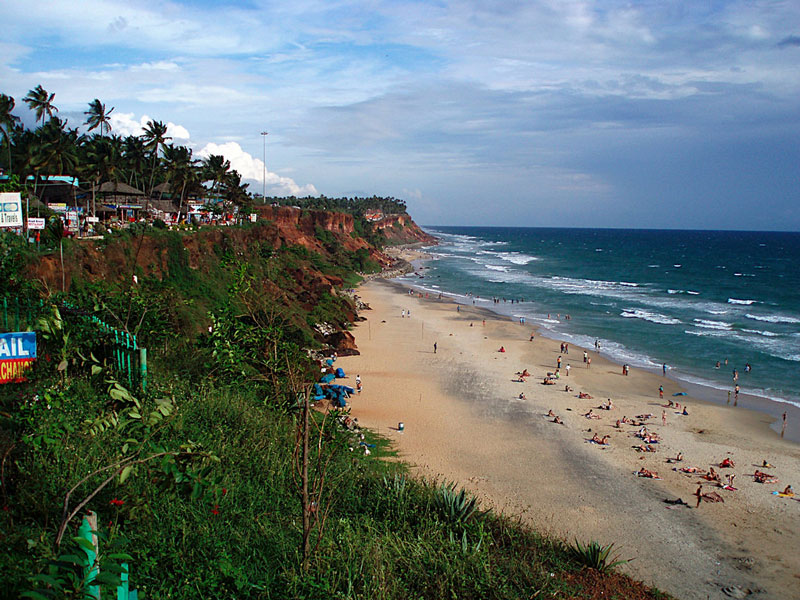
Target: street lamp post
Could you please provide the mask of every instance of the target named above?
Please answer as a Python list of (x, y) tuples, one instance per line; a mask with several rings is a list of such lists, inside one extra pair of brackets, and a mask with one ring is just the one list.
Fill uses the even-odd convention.
[(262, 177), (263, 181), (263, 186), (262, 197), (265, 204), (266, 204), (266, 137), (269, 133), (266, 131), (262, 131), (261, 133), (263, 140), (263, 173)]

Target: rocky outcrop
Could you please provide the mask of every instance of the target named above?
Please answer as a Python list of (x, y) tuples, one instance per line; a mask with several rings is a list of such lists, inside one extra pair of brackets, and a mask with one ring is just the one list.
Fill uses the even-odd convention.
[(394, 245), (420, 243), (434, 245), (437, 241), (435, 237), (423, 231), (411, 218), (406, 212), (402, 214), (385, 216), (381, 220), (374, 222), (373, 226), (382, 232), (390, 244)]

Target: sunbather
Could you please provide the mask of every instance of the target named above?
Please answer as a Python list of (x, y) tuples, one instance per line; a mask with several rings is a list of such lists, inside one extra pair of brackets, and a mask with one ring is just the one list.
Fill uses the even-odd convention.
[(727, 457), (719, 464), (720, 469), (721, 468), (731, 468), (735, 467), (735, 463), (734, 462), (731, 458)]
[(787, 485), (785, 489), (783, 490), (782, 494), (788, 496), (794, 496), (794, 491), (791, 485)]
[(755, 482), (760, 483), (777, 483), (778, 479), (774, 475), (763, 472), (757, 469), (753, 475)]
[(658, 478), (658, 474), (643, 467), (637, 472), (637, 476), (641, 477), (654, 478)]
[(588, 412), (584, 414), (584, 417), (591, 419), (600, 419), (601, 417), (593, 412), (590, 408)]
[(668, 463), (681, 462), (682, 462), (683, 458), (683, 456), (681, 452), (679, 452), (675, 458), (668, 458), (667, 461)]

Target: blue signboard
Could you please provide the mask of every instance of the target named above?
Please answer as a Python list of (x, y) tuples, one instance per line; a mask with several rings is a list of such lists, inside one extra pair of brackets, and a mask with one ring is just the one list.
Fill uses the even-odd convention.
[(30, 369), (37, 355), (36, 332), (31, 332), (0, 333), (0, 383), (25, 381), (24, 373)]

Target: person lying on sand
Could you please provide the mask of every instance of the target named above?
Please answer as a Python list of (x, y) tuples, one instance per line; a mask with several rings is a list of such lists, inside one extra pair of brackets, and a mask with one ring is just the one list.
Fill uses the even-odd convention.
[(774, 466), (769, 463), (765, 460), (764, 459), (761, 466), (764, 468), (775, 468)]
[(651, 434), (649, 433), (641, 438), (646, 443), (650, 444), (651, 443), (659, 443), (660, 441), (660, 437), (656, 434)]
[(713, 466), (711, 466), (707, 474), (703, 475), (703, 478), (709, 481), (714, 481), (718, 482), (721, 481), (720, 478), (719, 474), (714, 470)]
[(653, 417), (653, 415), (652, 413), (649, 413), (645, 414), (637, 415), (636, 418), (639, 419), (644, 420), (649, 419)]
[(655, 478), (659, 478), (657, 473), (653, 471), (651, 471), (643, 467), (641, 467), (639, 471), (635, 474), (640, 477)]
[(565, 392), (570, 392), (574, 391), (573, 388), (568, 385), (565, 385)]
[(778, 479), (774, 475), (763, 472), (757, 469), (753, 475), (755, 482), (760, 483), (777, 483)]
[(581, 392), (579, 392), (578, 397), (578, 398), (583, 399), (593, 399), (593, 397), (587, 393)]
[(688, 466), (686, 467), (682, 467), (679, 469), (674, 469), (686, 473), (704, 473), (705, 471), (696, 467)]
[(518, 397), (518, 399), (522, 400), (526, 400), (527, 399), (524, 393), (525, 392), (521, 392)]
[(610, 410), (614, 408), (613, 404), (610, 398), (606, 401), (608, 402), (603, 403), (599, 406), (596, 408), (603, 410)]
[(589, 411), (583, 415), (585, 417), (591, 419), (600, 419), (601, 417), (593, 412), (591, 408)]
[(602, 439), (599, 437), (597, 433), (595, 433), (592, 438), (587, 441), (601, 445), (609, 445), (607, 440), (611, 437), (609, 435), (605, 435)]
[(702, 485), (700, 485), (694, 494), (697, 498), (697, 503), (696, 508), (699, 507), (700, 503), (704, 500), (708, 502), (723, 502), (724, 504), (724, 499), (717, 493), (713, 491), (705, 493), (702, 492)]
[(554, 417), (556, 416), (552, 409), (550, 409), (547, 414), (546, 416), (549, 417)]
[(669, 463), (683, 462), (683, 456), (681, 452), (679, 452), (675, 458), (668, 458), (666, 462)]
[(542, 384), (545, 385), (556, 385), (556, 379), (552, 377), (547, 377), (547, 376), (543, 378)]
[(689, 504), (684, 501), (680, 498), (674, 500), (665, 499), (664, 502), (665, 503), (672, 505), (679, 506), (677, 505), (685, 506), (689, 507)]
[(555, 417), (552, 422), (558, 424), (564, 424), (560, 417), (556, 416)]
[(794, 491), (791, 485), (787, 485), (785, 489), (783, 490), (782, 494), (786, 496), (794, 496)]
[(727, 457), (724, 460), (719, 463), (719, 467), (722, 468), (731, 468), (735, 467), (735, 463), (734, 462), (731, 458)]
[(639, 444), (639, 445), (632, 446), (636, 451), (643, 452), (656, 452), (656, 451), (652, 446), (643, 444)]

